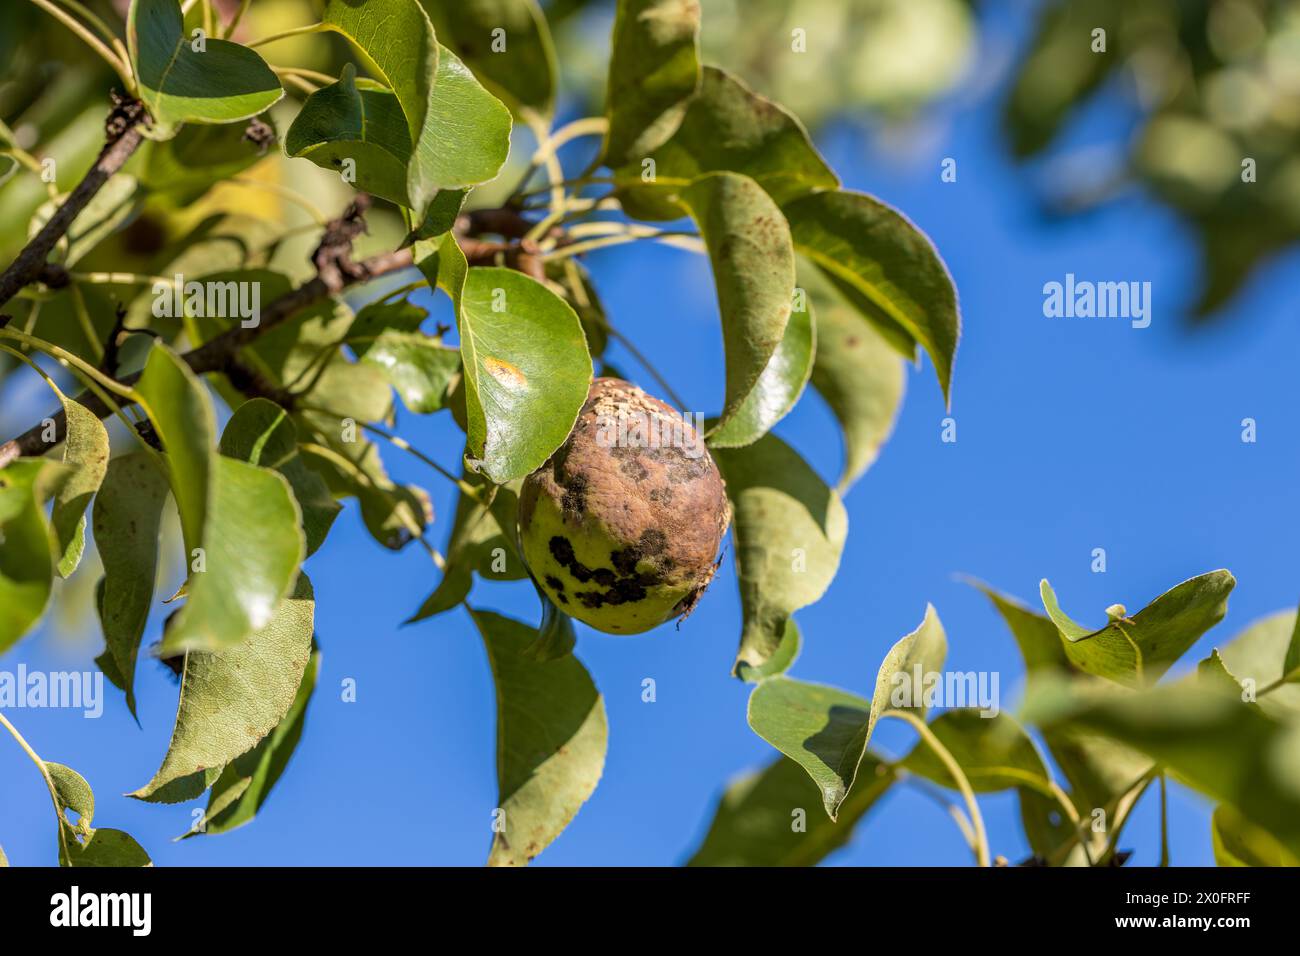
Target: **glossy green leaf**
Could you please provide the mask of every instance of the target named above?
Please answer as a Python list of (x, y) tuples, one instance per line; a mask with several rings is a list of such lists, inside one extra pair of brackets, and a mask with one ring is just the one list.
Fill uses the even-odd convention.
[(212, 37), (204, 38), (202, 51), (195, 50), (193, 38), (185, 35), (179, 0), (131, 0), (127, 24), (127, 40), (139, 92), (154, 121), (156, 131), (163, 136), (174, 135), (179, 123), (227, 123), (250, 118), (275, 104), (285, 94), (275, 74), (255, 51), (233, 42)]
[(1211, 822), (1211, 831), (1213, 850), (1217, 865), (1225, 867), (1300, 867), (1300, 857), (1290, 851), (1280, 843), (1266, 830), (1254, 825), (1230, 806), (1220, 806), (1215, 809)]
[(844, 464), (841, 470), (838, 489), (842, 495), (872, 464), (892, 431), (901, 405), (905, 387), (905, 376), (902, 361), (873, 327), (863, 322), (843, 305), (818, 303), (816, 312), (817, 328), (816, 356), (811, 375), (812, 386), (823, 396), (840, 425), (844, 446)]
[(915, 356), (915, 343), (920, 343), (930, 355), (946, 400), (950, 398), (951, 382), (961, 327), (956, 291), (949, 272), (929, 238), (899, 212), (867, 195), (848, 191), (827, 191), (804, 196), (782, 205), (798, 252), (816, 264), (855, 308), (879, 329), (886, 339), (909, 358)]
[(816, 344), (817, 330), (811, 306), (805, 302), (803, 309), (792, 312), (779, 345), (768, 361), (755, 385), (729, 420), (709, 435), (709, 447), (735, 447), (750, 444), (766, 433), (793, 408), (799, 399), (812, 373)]
[(167, 478), (149, 454), (139, 451), (112, 459), (92, 509), (92, 529), (104, 571), (95, 600), (107, 648), (98, 661), (106, 676), (125, 691), (128, 709), (135, 716), (134, 678), (139, 649), (153, 600), (157, 572), (160, 525), (169, 490)]
[(676, 132), (647, 159), (653, 160), (653, 178), (643, 158), (615, 171), (621, 200), (631, 216), (647, 219), (676, 219), (684, 212), (677, 201), (677, 191), (705, 173), (724, 171), (745, 175), (760, 184), (779, 205), (817, 189), (838, 189), (838, 179), (813, 146), (806, 130), (795, 116), (751, 90), (735, 76), (717, 68), (704, 67), (699, 92), (690, 103)]
[(55, 543), (45, 518), (44, 507), (50, 484), (56, 481), (65, 470), (61, 464), (48, 460), (19, 458), (0, 471), (0, 579), (0, 652), (6, 651), (39, 620), (49, 600), (56, 563)]
[(743, 613), (743, 629), (733, 673), (743, 676), (748, 668), (761, 668), (778, 652), (789, 616), (796, 610), (820, 599), (836, 573), (847, 532), (847, 514), (836, 493), (827, 487), (799, 455), (771, 433), (742, 449), (717, 449), (713, 456), (724, 476), (732, 505), (736, 563)]
[(492, 482), (504, 483), (527, 474), (539, 467), (566, 439), (587, 396), (593, 369), (579, 320), (570, 306), (540, 283), (512, 269), (485, 267), (469, 269), (462, 294), (459, 322), (467, 406), (469, 452)]
[(171, 485), (179, 513), (187, 552), (201, 545), (209, 505), (212, 462), (215, 457), (216, 423), (211, 400), (202, 382), (171, 349), (157, 342), (151, 349), (136, 389), (167, 457)]
[(1081, 671), (1134, 687), (1154, 683), (1203, 634), (1222, 619), (1227, 609), (1227, 596), (1237, 582), (1229, 571), (1217, 570), (1185, 581), (1156, 599), (1132, 617), (1122, 616), (1098, 630), (1092, 630), (1077, 623), (1064, 614), (1049, 583), (1044, 579), (1039, 586), (1044, 606), (1059, 631), (1067, 659)]
[(176, 722), (167, 754), (151, 782), (129, 795), (148, 802), (173, 803), (195, 798), (213, 782), (225, 766), (254, 748), (282, 722), (294, 703), (311, 655), (315, 600), (311, 584), (305, 575), (299, 575), (292, 594), (279, 604), (269, 622), (241, 644), (219, 653), (192, 651), (186, 655)]
[(480, 81), (518, 116), (534, 115), (544, 119), (550, 116), (554, 108), (558, 70), (555, 52), (546, 19), (536, 0), (461, 0), (455, 3), (420, 0), (430, 17), (441, 40), (455, 50)]
[(486, 647), (497, 692), (497, 764), (499, 796), (488, 866), (526, 865), (561, 833), (595, 789), (603, 771), (608, 733), (604, 702), (581, 663), (572, 655), (546, 662), (531, 661), (523, 653), (538, 636), (531, 627), (490, 612), (471, 612)]
[[(1003, 712), (985, 718), (977, 708), (963, 708), (946, 711), (930, 723), (930, 729), (959, 765), (975, 792), (991, 792), (1028, 787), (1048, 796), (1052, 795), (1051, 778), (1035, 745), (1016, 720)], [(903, 768), (948, 788), (956, 789), (956, 784), (945, 765), (925, 743), (921, 741), (902, 762)]]
[(99, 418), (79, 403), (58, 392), (66, 415), (66, 426), (62, 460), (70, 469), (69, 475), (55, 493), (50, 521), (54, 533), (58, 558), (57, 571), (61, 577), (67, 578), (78, 566), (84, 549), (85, 511), (101, 485), (109, 462), (109, 440), (107, 431)]
[[(365, 55), (377, 78), (393, 91), (406, 121), (408, 144), (418, 144), (432, 127), (431, 108), (434, 87), (438, 74), (440, 49), (428, 17), (418, 3), (405, 0), (327, 0), (321, 19), (322, 28), (342, 34)], [(406, 204), (417, 211), (420, 219), (439, 187), (420, 162), (406, 163)]]
[[(698, 225), (709, 251), (719, 303), (726, 360), (726, 387), (723, 408), (713, 431), (728, 425), (755, 388), (782, 340), (792, 311), (795, 282), (794, 256), (788, 226), (774, 202), (752, 179), (729, 173), (705, 175), (681, 191), (681, 199)], [(738, 425), (736, 439), (752, 438), (750, 430)]]
[(603, 159), (611, 168), (638, 162), (664, 144), (679, 128), (690, 102), (700, 88), (702, 75), (699, 53), (700, 8), (697, 0), (617, 0), (606, 94), (605, 115), (609, 124), (604, 143)]
[(301, 514), (289, 482), (278, 472), (219, 455), (213, 473), (213, 493), (203, 540), (203, 570), (199, 570), (191, 552), (186, 601), (165, 632), (163, 646), (166, 651), (197, 650), (215, 651), (235, 647), (255, 632), (270, 625), (282, 598), (290, 591), (305, 553)]
[(855, 827), (888, 790), (896, 778), (892, 769), (868, 752), (859, 764), (857, 784), (842, 805), (834, 822), (816, 810), (820, 795), (799, 763), (782, 756), (763, 770), (742, 776), (726, 788), (702, 844), (688, 861), (687, 866), (812, 866), (849, 841)]
[(356, 188), (404, 206), (413, 206), (407, 187), (407, 170), (412, 151), (410, 132), (398, 98), (388, 89), (365, 83), (358, 84), (353, 65), (344, 64), (339, 80), (310, 94), (287, 131), (284, 144), (288, 156), (308, 159), (323, 168), (347, 173)]
[(445, 408), (461, 370), (461, 358), (459, 350), (443, 345), (440, 339), (418, 332), (407, 333), (390, 331), (376, 337), (362, 360), (381, 369), (408, 409), (415, 413), (432, 413)]
[(940, 673), (946, 653), (946, 637), (935, 610), (928, 606), (921, 626), (895, 643), (882, 662), (870, 702), (840, 689), (778, 676), (761, 681), (750, 696), (748, 715), (750, 726), (758, 735), (805, 768), (821, 791), (825, 811), (832, 821), (854, 785), (865, 752), (879, 717), (890, 710), (909, 709), (924, 715), (925, 705), (917, 687), (908, 694), (899, 690), (905, 682), (910, 687), (916, 669), (923, 674)]
[(265, 802), (287, 766), (301, 737), (305, 724), (307, 707), (315, 688), (320, 668), (320, 653), (314, 649), (292, 705), (275, 729), (251, 750), (228, 764), (214, 784), (203, 816), (185, 836), (222, 834), (232, 831), (252, 821)]
[(1104, 735), (1146, 753), (1188, 786), (1239, 811), (1246, 820), (1268, 831), (1293, 854), (1300, 851), (1300, 733), (1293, 721), (1280, 721), (1260, 708), (1190, 681), (1129, 692), (1059, 683), (1042, 686), (1026, 697), (1025, 718), (1046, 727), (1068, 726)]
[[(1260, 706), (1281, 718), (1300, 713), (1300, 685), (1295, 684), (1296, 676), (1290, 665), (1296, 642), (1298, 617), (1295, 611), (1282, 611), (1256, 621), (1220, 648), (1223, 665), (1239, 681), (1247, 681)], [(1289, 675), (1288, 681), (1282, 681), (1284, 673)]]
[[(377, 150), (366, 150), (365, 158), (378, 161), (378, 150), (395, 157), (405, 168), (405, 202), (423, 222), (440, 190), (457, 190), (495, 178), (508, 155), (511, 121), (508, 109), (478, 83), (468, 68), (449, 50), (438, 45), (430, 19), (420, 5), (409, 0), (372, 0), (364, 7), (355, 0), (328, 0), (322, 21), (324, 28), (344, 34), (364, 53), (397, 102), (408, 128), (403, 156), (390, 105), (378, 108), (369, 92), (358, 97), (346, 89), (334, 89), (309, 118), (317, 136), (363, 142), (372, 134), (368, 116), (377, 109), (385, 128), (375, 131)], [(302, 137), (294, 138), (295, 147), (302, 146)]]
[(267, 399), (255, 398), (239, 406), (227, 424), (221, 436), (220, 452), (224, 455), (279, 472), (288, 481), (301, 512), (307, 555), (314, 553), (323, 542), (341, 508), (320, 476), (305, 465), (298, 452), (297, 430), (287, 411)]

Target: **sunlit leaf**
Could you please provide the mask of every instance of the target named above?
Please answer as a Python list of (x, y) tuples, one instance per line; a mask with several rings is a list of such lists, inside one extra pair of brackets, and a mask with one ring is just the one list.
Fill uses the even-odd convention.
[(1226, 612), (1228, 595), (1237, 582), (1229, 571), (1217, 570), (1188, 580), (1170, 590), (1130, 617), (1119, 607), (1120, 616), (1098, 630), (1089, 629), (1070, 619), (1059, 607), (1054, 591), (1045, 579), (1039, 585), (1044, 606), (1059, 631), (1067, 659), (1081, 671), (1135, 687), (1153, 683), (1203, 634), (1221, 620)]
[(169, 493), (167, 478), (147, 452), (139, 451), (112, 459), (92, 510), (92, 529), (104, 572), (95, 599), (107, 648), (97, 663), (110, 679), (125, 691), (128, 709), (135, 715), (134, 678), (138, 653), (153, 600), (157, 569), (162, 512)]
[[(1048, 796), (1052, 795), (1051, 778), (1033, 742), (1015, 719), (1005, 713), (996, 713), (986, 717), (976, 707), (948, 710), (930, 722), (930, 729), (958, 764), (975, 792), (991, 792), (1028, 787)], [(956, 789), (956, 784), (945, 765), (925, 743), (921, 741), (901, 763), (904, 768), (943, 786)]]
[(1254, 825), (1230, 806), (1220, 806), (1215, 809), (1211, 822), (1211, 834), (1216, 865), (1228, 867), (1300, 867), (1300, 857), (1290, 851), (1280, 843), (1266, 830)]
[(522, 624), (489, 612), (471, 612), (487, 649), (497, 694), (498, 813), (488, 865), (507, 866), (527, 864), (559, 835), (594, 791), (604, 767), (608, 733), (604, 702), (583, 665), (573, 655), (545, 662), (530, 661), (523, 653), (536, 639), (536, 631)]
[(847, 516), (842, 503), (797, 453), (771, 434), (742, 449), (719, 449), (712, 453), (727, 482), (727, 493), (732, 502), (735, 556), (743, 613), (743, 631), (733, 672), (742, 677), (748, 668), (761, 668), (778, 652), (789, 616), (797, 609), (819, 600), (836, 573), (847, 532)]
[(19, 458), (0, 471), (0, 578), (0, 652), (7, 650), (41, 617), (49, 599), (56, 562), (55, 543), (44, 513), (44, 506), (53, 485), (66, 478), (66, 466), (49, 460)]
[(530, 113), (546, 119), (553, 111), (558, 70), (555, 52), (546, 19), (536, 0), (460, 0), (454, 3), (420, 0), (433, 23), (440, 40), (455, 50), (480, 81), (519, 116)]
[(676, 197), (680, 189), (705, 173), (727, 171), (753, 178), (779, 205), (816, 189), (836, 189), (840, 183), (813, 145), (806, 130), (795, 116), (751, 90), (735, 76), (717, 68), (704, 67), (700, 91), (690, 103), (676, 132), (646, 159), (641, 158), (615, 171), (621, 201), (632, 216), (647, 219), (675, 219), (683, 214)]
[(195, 798), (215, 780), (225, 766), (257, 746), (282, 721), (294, 703), (311, 655), (315, 601), (307, 575), (299, 575), (293, 593), (279, 604), (269, 622), (242, 643), (218, 653), (192, 651), (186, 655), (176, 722), (165, 759), (150, 783), (129, 795), (148, 802), (173, 803)]
[(569, 305), (537, 281), (511, 269), (489, 267), (469, 269), (461, 299), (459, 323), (467, 406), (469, 451), (482, 471), (493, 481), (500, 484), (525, 475), (539, 467), (567, 438), (590, 387), (592, 366), (579, 320)]
[(764, 435), (794, 407), (810, 377), (817, 348), (817, 329), (810, 304), (806, 303), (804, 309), (792, 311), (781, 341), (749, 394), (727, 422), (709, 435), (709, 444), (711, 448), (744, 446)]
[(803, 766), (821, 791), (825, 813), (833, 821), (860, 772), (859, 767), (879, 717), (893, 709), (910, 709), (924, 715), (924, 700), (896, 698), (900, 682), (911, 681), (915, 668), (924, 673), (940, 673), (946, 653), (946, 636), (933, 607), (927, 607), (925, 618), (917, 630), (899, 640), (887, 654), (879, 670), (871, 701), (839, 689), (778, 676), (761, 681), (750, 696), (748, 715), (751, 728), (780, 751)]
[(204, 815), (185, 836), (201, 834), (216, 835), (232, 831), (252, 821), (265, 802), (284, 771), (295, 750), (304, 729), (307, 706), (315, 688), (320, 666), (320, 652), (314, 650), (290, 709), (273, 731), (251, 750), (229, 763), (213, 785)]
[(951, 381), (961, 326), (956, 291), (949, 272), (928, 237), (899, 212), (865, 194), (845, 191), (827, 191), (804, 196), (782, 205), (798, 252), (816, 264), (854, 307), (906, 356), (912, 357), (918, 342), (930, 355), (946, 400), (950, 397)]
[(161, 136), (174, 135), (179, 123), (226, 123), (246, 119), (266, 110), (285, 94), (275, 74), (255, 51), (234, 42), (206, 36), (202, 51), (196, 49), (192, 38), (185, 35), (179, 0), (131, 0), (127, 24), (127, 39), (139, 91)]
[(616, 8), (606, 94), (605, 114), (609, 123), (603, 155), (606, 164), (613, 167), (638, 162), (658, 148), (678, 130), (690, 101), (700, 88), (702, 74), (699, 56), (700, 7), (697, 0), (619, 0)]

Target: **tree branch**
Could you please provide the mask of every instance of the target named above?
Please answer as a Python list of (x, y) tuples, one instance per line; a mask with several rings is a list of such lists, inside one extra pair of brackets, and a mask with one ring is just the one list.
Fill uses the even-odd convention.
[(106, 141), (95, 163), (45, 225), (28, 243), (0, 277), (0, 308), (13, 298), (23, 287), (42, 278), (46, 268), (47, 257), (56, 244), (66, 233), (77, 216), (97, 193), (107, 180), (121, 168), (140, 145), (142, 136), (139, 125), (146, 115), (141, 101), (125, 98), (113, 92), (114, 107), (106, 123)]
[[(347, 287), (413, 266), (413, 254), (410, 247), (356, 261), (352, 257), (352, 242), (366, 230), (364, 215), (370, 204), (369, 196), (360, 193), (339, 218), (327, 223), (319, 245), (310, 257), (318, 275), (262, 308), (259, 324), (251, 327), (235, 326), (181, 356), (196, 375), (221, 371), (231, 377), (237, 388), (241, 382), (253, 392), (278, 401), (286, 397), (286, 392), (251, 371), (238, 357), (238, 350), (299, 312), (343, 291)], [(493, 264), (499, 259), (523, 272), (529, 256), (517, 243), (485, 240), (456, 232), (456, 238), (470, 265)], [(45, 453), (52, 445), (43, 439), (43, 423), (0, 445), (0, 469), (21, 456), (35, 456)], [(102, 419), (111, 412), (95, 395), (83, 392), (75, 400)], [(64, 411), (53, 415), (56, 443), (64, 438), (66, 423)], [(118, 379), (125, 386), (133, 385), (141, 377), (139, 372)], [(466, 221), (457, 227), (472, 228), (484, 224)]]

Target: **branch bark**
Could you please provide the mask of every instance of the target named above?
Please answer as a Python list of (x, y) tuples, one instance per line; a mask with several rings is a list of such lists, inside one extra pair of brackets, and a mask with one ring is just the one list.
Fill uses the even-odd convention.
[[(320, 242), (311, 257), (317, 276), (262, 308), (259, 324), (246, 328), (237, 325), (181, 356), (197, 375), (221, 371), (240, 379), (246, 368), (238, 357), (238, 350), (297, 313), (343, 291), (350, 286), (413, 266), (413, 250), (406, 248), (357, 261), (352, 258), (352, 241), (366, 230), (364, 216), (369, 206), (369, 197), (361, 193), (340, 217), (327, 224)], [(516, 243), (493, 241), (456, 233), (456, 238), (471, 265), (491, 264), (500, 258), (508, 265), (522, 269)], [(18, 457), (42, 455), (52, 446), (42, 437), (43, 423), (0, 445), (0, 469)], [(82, 392), (75, 400), (102, 419), (112, 411), (92, 393)], [(53, 416), (56, 443), (65, 437), (66, 418), (63, 410)], [(141, 377), (139, 372), (119, 378), (121, 383), (130, 387)], [(267, 384), (249, 380), (250, 387), (257, 391)]]
[(48, 255), (76, 218), (112, 175), (119, 171), (143, 141), (139, 125), (145, 117), (144, 105), (137, 100), (124, 98), (114, 93), (114, 107), (106, 123), (106, 141), (95, 163), (45, 225), (28, 243), (0, 277), (0, 307), (7, 303), (25, 286), (43, 278)]

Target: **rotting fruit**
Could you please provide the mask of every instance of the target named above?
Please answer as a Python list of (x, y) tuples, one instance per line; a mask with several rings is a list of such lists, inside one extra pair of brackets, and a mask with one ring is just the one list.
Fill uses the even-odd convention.
[(638, 634), (692, 610), (717, 569), (719, 549), (731, 517), (723, 480), (690, 419), (630, 383), (614, 378), (596, 378), (569, 438), (543, 466), (524, 480), (519, 499), (519, 524), (524, 558), (536, 580), (559, 609), (601, 631), (618, 634)]

